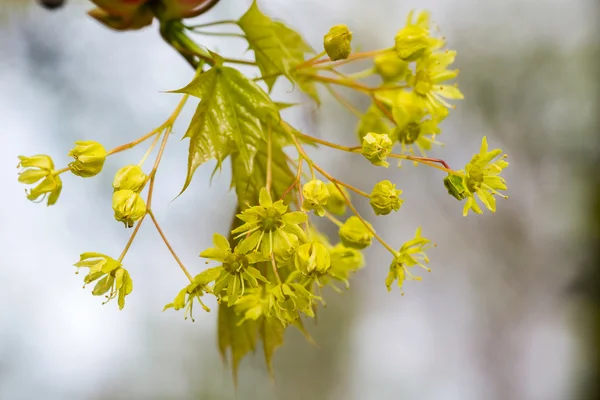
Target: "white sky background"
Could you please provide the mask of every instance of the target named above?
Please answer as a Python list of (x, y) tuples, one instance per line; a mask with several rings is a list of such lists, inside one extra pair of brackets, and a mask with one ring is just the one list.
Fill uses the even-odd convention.
[[(88, 398), (118, 374), (157, 381), (176, 398), (187, 398), (186, 382), (175, 365), (171, 376), (136, 376), (136, 364), (143, 360), (150, 324), (163, 324), (173, 335), (153, 343), (162, 350), (186, 352), (186, 339), (197, 334), (207, 343), (202, 352), (216, 358), (215, 335), (216, 312), (204, 315), (198, 310), (195, 325), (183, 320), (182, 314), (160, 311), (185, 283), (185, 278), (148, 222), (125, 260), (136, 286), (121, 313), (113, 302), (101, 307), (102, 300), (81, 289), (83, 275), (75, 275), (72, 265), (85, 250), (119, 255), (130, 233), (112, 219), (110, 181), (116, 169), (143, 154), (144, 148), (110, 159), (99, 179), (83, 180), (63, 174), (64, 188), (57, 206), (28, 203), (16, 178), (17, 154), (49, 153), (60, 167), (68, 162), (66, 155), (74, 140), (99, 139), (109, 148), (131, 140), (160, 124), (176, 105), (178, 97), (158, 92), (181, 87), (191, 79), (189, 67), (160, 40), (155, 28), (131, 34), (111, 33), (83, 14), (87, 6), (73, 5), (55, 14), (36, 8), (15, 14), (11, 25), (0, 29), (0, 121), (2, 144), (0, 151), (0, 253), (0, 296), (0, 398), (27, 399), (43, 395), (46, 400)], [(369, 250), (368, 271), (359, 276), (365, 282), (350, 289), (358, 291), (360, 316), (351, 333), (351, 346), (345, 373), (350, 387), (339, 387), (334, 396), (355, 399), (483, 399), (491, 388), (489, 373), (483, 366), (477, 340), (488, 320), (481, 303), (507, 307), (482, 298), (471, 271), (495, 282), (493, 296), (511, 298), (511, 282), (486, 270), (486, 245), (476, 241), (479, 252), (454, 237), (452, 248), (444, 241), (453, 234), (446, 220), (448, 211), (459, 216), (462, 206), (450, 200), (441, 202), (419, 201), (422, 178), (439, 179), (437, 175), (420, 170), (387, 172), (387, 177), (406, 179), (406, 203), (389, 228), (377, 220), (383, 234), (399, 243), (409, 238), (418, 224), (440, 245), (431, 255), (433, 270), (421, 283), (407, 282), (405, 296), (386, 292), (383, 282), (389, 260), (381, 248)], [(489, 2), (470, 0), (442, 1), (306, 1), (261, 0), (262, 9), (299, 29), (316, 48), (329, 25), (345, 22), (354, 30), (357, 45), (372, 45), (359, 37), (392, 38), (412, 7), (429, 9), (451, 43), (453, 33), (475, 32), (482, 37), (481, 49), (521, 47), (527, 42), (552, 42), (571, 49), (590, 34), (592, 2), (566, 0)], [(205, 266), (198, 256), (215, 230), (225, 233), (235, 199), (227, 190), (230, 177), (226, 171), (208, 187), (212, 165), (199, 169), (189, 190), (172, 204), (184, 178), (187, 142), (178, 143), (194, 108), (189, 106), (181, 118), (158, 175), (154, 210), (184, 263), (196, 272)], [(565, 312), (558, 302), (554, 308), (534, 305), (508, 327), (510, 360), (517, 399), (563, 399), (570, 388), (575, 348)], [(341, 122), (309, 112), (294, 116), (297, 123), (322, 135), (335, 131)], [(543, 221), (548, 210), (530, 204), (516, 192), (508, 202), (523, 202), (518, 206), (499, 201), (499, 214), (482, 222), (489, 225), (502, 216), (502, 207), (529, 207), (533, 223)], [(228, 0), (203, 20), (238, 17), (249, 1)], [(478, 142), (449, 139), (446, 150), (457, 161), (478, 150)], [(51, 56), (36, 65), (29, 63), (28, 37)], [(477, 123), (458, 112), (447, 133), (458, 134), (463, 127), (477, 128)], [(336, 155), (321, 158), (329, 170), (341, 172), (350, 159)], [(480, 229), (481, 221), (457, 219), (461, 230)], [(219, 41), (216, 49), (236, 55), (244, 48), (227, 46), (228, 41)], [(150, 384), (146, 392), (136, 392), (131, 398), (161, 398)], [(213, 385), (229, 386), (229, 376), (225, 373)], [(509, 183), (520, 188), (519, 174), (513, 172)], [(354, 133), (338, 134), (341, 140), (354, 140)], [(550, 297), (555, 295), (560, 282), (552, 282)], [(568, 231), (569, 225), (554, 226), (554, 232)], [(211, 47), (216, 41), (199, 39)], [(243, 372), (264, 377), (265, 372)], [(315, 116), (315, 124), (302, 118)], [(282, 87), (280, 98), (288, 95)], [(493, 145), (502, 145), (489, 136)]]

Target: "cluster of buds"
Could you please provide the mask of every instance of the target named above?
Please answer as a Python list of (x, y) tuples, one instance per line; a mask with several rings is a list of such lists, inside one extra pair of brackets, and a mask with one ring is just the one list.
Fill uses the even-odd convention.
[(148, 178), (139, 165), (129, 165), (120, 169), (116, 174), (113, 181), (113, 190), (112, 205), (115, 219), (120, 222), (123, 222), (125, 226), (129, 228), (133, 227), (134, 223), (143, 217), (147, 213), (146, 205), (140, 194)]

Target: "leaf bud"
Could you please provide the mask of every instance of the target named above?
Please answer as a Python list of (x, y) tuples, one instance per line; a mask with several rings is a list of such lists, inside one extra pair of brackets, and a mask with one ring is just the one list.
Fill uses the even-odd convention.
[(324, 48), (327, 54), (332, 61), (347, 59), (351, 52), (351, 48), (352, 34), (346, 25), (340, 24), (342, 25), (336, 25), (330, 28), (329, 32), (324, 37)]
[(142, 188), (147, 179), (146, 175), (138, 165), (129, 165), (122, 168), (116, 173), (114, 178), (113, 185), (114, 191), (127, 190), (131, 190), (135, 192), (139, 192)]
[(93, 141), (77, 141), (75, 147), (70, 151), (68, 155), (74, 157), (75, 161), (69, 163), (69, 169), (74, 174), (81, 177), (92, 177), (101, 172), (107, 156), (107, 153), (105, 149), (100, 143)]
[(348, 191), (342, 186), (336, 187), (336, 185), (329, 181), (326, 185), (328, 191), (330, 195), (326, 205), (325, 209), (329, 212), (336, 215), (344, 215), (346, 211), (346, 205), (347, 207), (346, 198), (350, 201), (350, 195)]
[(382, 166), (387, 168), (389, 164), (386, 160), (387, 156), (390, 154), (393, 147), (393, 143), (388, 134), (381, 134), (370, 132), (363, 137), (361, 154), (371, 162), (374, 166)]
[(331, 265), (329, 252), (323, 244), (319, 242), (313, 242), (311, 243), (306, 243), (299, 246), (296, 252), (294, 262), (296, 269), (305, 275), (309, 275), (314, 272), (318, 274), (325, 274)]
[(124, 223), (126, 227), (133, 228), (134, 223), (145, 215), (147, 209), (144, 201), (139, 194), (131, 190), (119, 190), (113, 193), (112, 205), (114, 212), (114, 217), (116, 220)]
[(325, 214), (325, 207), (328, 201), (330, 194), (324, 181), (312, 179), (303, 186), (303, 196), (304, 198), (302, 208), (305, 211), (313, 210), (317, 216), (322, 216)]
[(374, 230), (370, 224), (365, 221), (364, 223), (357, 216), (352, 216), (339, 228), (339, 235), (342, 242), (345, 246), (358, 249), (363, 249), (371, 245), (374, 234), (373, 235)]
[(370, 203), (376, 215), (387, 215), (394, 211), (398, 211), (402, 204), (403, 200), (398, 197), (403, 192), (400, 190), (396, 190), (396, 186), (388, 180), (383, 180), (375, 185), (370, 197)]

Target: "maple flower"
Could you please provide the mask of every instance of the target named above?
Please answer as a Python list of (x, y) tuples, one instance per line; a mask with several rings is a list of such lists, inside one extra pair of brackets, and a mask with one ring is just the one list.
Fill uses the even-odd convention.
[(447, 50), (444, 52), (437, 52), (429, 55), (421, 59), (416, 61), (416, 74), (409, 81), (410, 86), (414, 88), (413, 93), (421, 103), (432, 115), (436, 115), (440, 114), (440, 107), (456, 108), (443, 99), (463, 99), (464, 97), (456, 85), (452, 85), (443, 83), (456, 77), (459, 73), (458, 69), (450, 70), (446, 68), (454, 62), (456, 55), (456, 51)]
[[(508, 198), (497, 191), (502, 190), (507, 190), (506, 181), (498, 175), (509, 165), (505, 160), (506, 154), (502, 155), (502, 149), (496, 149), (489, 151), (486, 137), (483, 137), (480, 152), (474, 156), (465, 167), (463, 182), (464, 194), (467, 199), (463, 211), (465, 217), (470, 209), (479, 214), (483, 213), (476, 201), (475, 196), (492, 212), (496, 212), (496, 201), (494, 195), (498, 195), (505, 198)], [(499, 155), (501, 158), (494, 161)]]
[(425, 264), (429, 263), (429, 259), (425, 253), (426, 250), (433, 246), (431, 241), (421, 236), (421, 228), (419, 227), (416, 231), (414, 238), (403, 244), (391, 263), (388, 275), (385, 281), (388, 291), (391, 291), (391, 286), (394, 281), (398, 280), (398, 285), (401, 290), (404, 281), (406, 277), (413, 280), (421, 280), (421, 278), (411, 274), (409, 268), (416, 266), (420, 266), (429, 272), (431, 270)]
[(222, 235), (215, 233), (213, 237), (214, 248), (210, 248), (201, 252), (200, 257), (214, 260), (223, 264), (215, 270), (220, 273), (214, 279), (215, 283), (213, 288), (214, 294), (221, 298), (224, 290), (226, 291), (228, 306), (234, 305), (238, 298), (244, 294), (246, 286), (253, 287), (258, 287), (258, 281), (268, 282), (257, 269), (251, 265), (261, 262), (267, 261), (270, 259), (259, 252), (246, 253), (239, 245), (232, 251), (229, 241)]
[(273, 202), (271, 196), (265, 188), (261, 188), (259, 195), (259, 205), (251, 207), (241, 212), (237, 217), (245, 223), (232, 231), (236, 239), (246, 236), (239, 245), (244, 253), (259, 248), (264, 255), (269, 255), (273, 253), (275, 240), (278, 236), (282, 240), (278, 242), (293, 247), (293, 239), (289, 237), (292, 235), (302, 242), (307, 240), (304, 232), (299, 226), (299, 224), (305, 222), (308, 218), (306, 214), (300, 211), (292, 212), (288, 212), (288, 206), (284, 205), (282, 200)]

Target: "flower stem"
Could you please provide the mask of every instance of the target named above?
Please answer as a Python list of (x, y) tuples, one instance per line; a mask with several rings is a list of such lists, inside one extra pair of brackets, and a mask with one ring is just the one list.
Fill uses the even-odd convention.
[(357, 109), (346, 99), (334, 89), (329, 85), (324, 85), (325, 87), (334, 98), (342, 105), (359, 118), (361, 118), (362, 117), (362, 113)]
[(126, 245), (118, 259), (119, 262), (122, 262), (127, 253), (131, 246), (147, 214), (146, 212), (137, 223)]
[(165, 244), (180, 267), (184, 273), (192, 283), (193, 278), (181, 261), (170, 244), (151, 210), (148, 210), (148, 214), (151, 218), (159, 234), (163, 240)]
[(184, 26), (188, 29), (191, 30), (199, 28), (203, 28), (208, 27), (220, 25), (230, 24), (237, 25), (238, 23), (237, 21), (233, 20), (218, 20), (220, 21), (216, 21), (208, 23), (193, 25)]
[[(313, 163), (314, 167), (324, 176), (334, 184), (338, 190), (348, 206), (364, 225), (383, 246), (395, 256), (398, 253), (388, 244), (382, 239), (368, 223), (360, 214), (354, 206), (346, 194), (342, 191), (339, 181), (331, 176), (317, 165)], [(310, 159), (304, 150), (288, 124), (282, 123), (282, 126), (290, 136), (298, 152), (309, 162)]]
[[(452, 170), (449, 166), (444, 160), (433, 158), (422, 157), (414, 156), (399, 154), (389, 154), (388, 156), (392, 158), (409, 160), (429, 166), (440, 170), (456, 176), (462, 177), (465, 175), (457, 171)], [(442, 164), (442, 166), (435, 164), (437, 163)]]
[(152, 152), (157, 144), (161, 134), (160, 133), (156, 135), (152, 143), (138, 164), (139, 167), (142, 167), (144, 163), (148, 157)]

